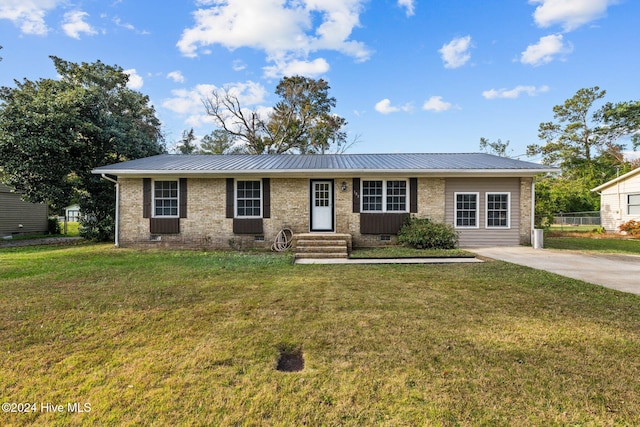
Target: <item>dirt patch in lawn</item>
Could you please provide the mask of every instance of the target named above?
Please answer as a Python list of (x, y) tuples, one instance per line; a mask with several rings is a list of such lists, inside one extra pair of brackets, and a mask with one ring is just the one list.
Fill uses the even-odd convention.
[(302, 348), (299, 344), (282, 343), (277, 346), (279, 354), (276, 369), (283, 372), (298, 372), (304, 370), (304, 358)]

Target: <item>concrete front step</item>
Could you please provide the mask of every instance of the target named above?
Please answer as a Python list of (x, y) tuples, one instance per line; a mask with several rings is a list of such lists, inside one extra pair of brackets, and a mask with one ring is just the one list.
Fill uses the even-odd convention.
[(296, 258), (348, 258), (348, 253), (351, 246), (351, 235), (347, 234), (331, 233), (305, 233), (294, 235), (294, 246), (296, 254)]
[(347, 241), (345, 240), (330, 239), (324, 240), (309, 240), (305, 239), (303, 240), (297, 240), (297, 247), (306, 246), (306, 247), (329, 246), (342, 246), (347, 247)]
[(332, 258), (330, 259), (342, 258), (347, 259), (349, 255), (345, 252), (320, 253), (308, 252), (296, 252), (295, 258), (300, 259), (321, 259)]
[(341, 252), (347, 253), (347, 248), (346, 244), (339, 246), (298, 246), (296, 249), (296, 253), (311, 253), (315, 252), (320, 253), (329, 253), (336, 252), (343, 253)]

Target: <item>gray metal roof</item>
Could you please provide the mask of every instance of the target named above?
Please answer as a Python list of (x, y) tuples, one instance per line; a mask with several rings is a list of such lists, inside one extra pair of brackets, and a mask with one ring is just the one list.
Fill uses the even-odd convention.
[(226, 175), (238, 173), (251, 174), (259, 173), (272, 174), (315, 173), (330, 172), (334, 174), (340, 172), (353, 174), (358, 172), (367, 173), (419, 173), (452, 172), (501, 173), (512, 172), (527, 175), (557, 171), (544, 165), (482, 153), (416, 153), (414, 154), (336, 154), (314, 155), (282, 154), (244, 155), (240, 154), (222, 155), (176, 155), (166, 154), (109, 165), (94, 169), (93, 173), (115, 175), (176, 174)]

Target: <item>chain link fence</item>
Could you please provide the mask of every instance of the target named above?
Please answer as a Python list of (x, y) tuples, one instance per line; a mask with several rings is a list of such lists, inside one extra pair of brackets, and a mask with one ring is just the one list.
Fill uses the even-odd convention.
[(559, 213), (554, 216), (553, 225), (561, 228), (564, 227), (592, 226), (597, 227), (601, 225), (600, 211), (588, 211), (586, 212), (579, 212)]

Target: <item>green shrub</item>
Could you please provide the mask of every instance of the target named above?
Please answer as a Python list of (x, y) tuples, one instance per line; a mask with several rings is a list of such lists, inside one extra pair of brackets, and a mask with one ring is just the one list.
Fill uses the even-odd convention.
[(619, 226), (620, 231), (626, 232), (628, 234), (632, 236), (640, 236), (640, 221), (633, 220), (629, 220)]
[(57, 218), (48, 218), (48, 222), (47, 224), (48, 228), (47, 230), (48, 234), (56, 235), (61, 234), (61, 227), (59, 222)]
[(403, 225), (398, 234), (398, 242), (404, 245), (420, 249), (452, 249), (456, 247), (458, 242), (458, 234), (452, 226), (447, 224), (433, 222), (427, 218), (411, 218)]
[(95, 216), (82, 216), (79, 227), (79, 236), (87, 240), (106, 242), (114, 240), (115, 232), (115, 223), (113, 218), (109, 216), (98, 221)]

